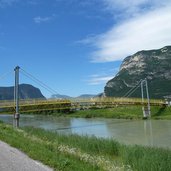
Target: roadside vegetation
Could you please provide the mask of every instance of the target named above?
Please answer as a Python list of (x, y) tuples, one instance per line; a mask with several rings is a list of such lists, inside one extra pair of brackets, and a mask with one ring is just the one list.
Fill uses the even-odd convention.
[(133, 170), (138, 171), (154, 171), (158, 170), (165, 171), (171, 171), (171, 150), (167, 149), (146, 147), (138, 146), (137, 145), (131, 146), (122, 145), (114, 140), (110, 139), (104, 139), (100, 138), (83, 136), (73, 135), (65, 135), (54, 132), (46, 131), (45, 130), (27, 127), (20, 129), (15, 129), (11, 126), (7, 125), (3, 123), (0, 123), (0, 139), (28, 154), (32, 158), (40, 161), (56, 170), (69, 171), (77, 171), (75, 170), (84, 171), (129, 171)]

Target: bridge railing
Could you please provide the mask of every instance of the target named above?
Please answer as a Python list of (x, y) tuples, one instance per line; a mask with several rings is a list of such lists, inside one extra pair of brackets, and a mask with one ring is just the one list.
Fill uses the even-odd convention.
[[(21, 99), (20, 102), (20, 106), (25, 105), (44, 104), (59, 103), (65, 103), (70, 102), (69, 100), (65, 99), (54, 99), (56, 100), (52, 99), (54, 100), (50, 99), (30, 99), (24, 100), (26, 99)], [(12, 100), (0, 100), (0, 107), (7, 107), (14, 106), (14, 101)]]
[[(142, 104), (142, 100), (139, 98), (91, 98), (87, 99), (83, 98), (85, 99), (70, 99), (72, 100), (64, 99), (47, 99), (49, 100), (43, 99), (34, 99), (20, 100), (20, 111), (39, 111), (49, 110), (53, 111), (58, 110), (67, 110), (69, 109), (74, 110), (78, 109), (103, 108), (110, 108), (115, 107), (121, 105), (141, 105), (143, 106), (147, 104), (149, 102), (145, 99), (143, 103)], [(0, 110), (1, 114), (3, 111), (9, 111), (14, 112), (15, 107), (14, 102), (14, 101), (9, 100), (11, 101), (4, 100), (6, 101), (0, 101)], [(166, 103), (162, 100), (158, 99), (151, 99), (150, 103), (151, 105), (160, 106)]]
[[(81, 103), (88, 102), (86, 103), (99, 102), (106, 103), (104, 102), (123, 103), (142, 103), (142, 102), (141, 98), (115, 98), (105, 97), (103, 98), (87, 98), (79, 99), (81, 98), (65, 99), (26, 99), (28, 100), (22, 99), (20, 101), (20, 105), (33, 104), (42, 104), (59, 103), (68, 103), (66, 102), (77, 103), (75, 102)], [(14, 105), (14, 101), (12, 100), (0, 100), (0, 107), (5, 106), (12, 106)], [(160, 99), (151, 99), (150, 102), (152, 104), (163, 104), (164, 102), (164, 100)], [(147, 100), (147, 99), (145, 99), (144, 101), (146, 104)]]
[[(106, 103), (105, 102), (122, 103), (142, 103), (142, 99), (140, 98), (122, 98), (118, 97), (118, 98), (109, 97), (105, 97), (103, 98), (90, 98), (84, 99), (86, 98), (82, 99), (71, 99), (71, 102), (82, 102), (80, 103), (89, 102), (102, 102)], [(152, 99), (151, 98), (150, 103), (155, 104), (163, 104), (164, 102), (164, 100), (160, 99)], [(146, 98), (144, 101), (146, 103), (148, 102)]]

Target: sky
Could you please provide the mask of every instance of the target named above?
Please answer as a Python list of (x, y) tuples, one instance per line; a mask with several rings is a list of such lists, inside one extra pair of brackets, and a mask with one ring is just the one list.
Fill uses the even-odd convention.
[(14, 69), (17, 65), (54, 90), (50, 92), (34, 82), (21, 73), (20, 76), (20, 83), (28, 83), (40, 88), (42, 92), (46, 97), (50, 97), (53, 93), (57, 93), (72, 96), (78, 96), (81, 94), (97, 94), (103, 92), (106, 82), (113, 78), (119, 70), (121, 63), (124, 58), (141, 50), (157, 49), (171, 44), (171, 0), (79, 0), (0, 0), (0, 86), (12, 86), (14, 81)]

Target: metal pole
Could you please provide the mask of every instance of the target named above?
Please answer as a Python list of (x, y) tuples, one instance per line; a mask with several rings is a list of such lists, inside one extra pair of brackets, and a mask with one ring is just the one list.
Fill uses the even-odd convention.
[(144, 95), (143, 84), (144, 80), (142, 80), (141, 83), (141, 91), (142, 99), (142, 103), (144, 103)]
[(145, 113), (144, 100), (144, 91), (143, 86), (144, 80), (141, 80), (141, 89), (142, 103), (143, 107), (142, 108), (143, 114), (143, 118), (147, 117), (146, 116)]
[(16, 110), (14, 116), (14, 121), (15, 125), (14, 126), (18, 128), (19, 126), (19, 120), (20, 116), (19, 111), (19, 71), (20, 67), (18, 66), (14, 69), (15, 73), (15, 82), (14, 93), (14, 97)]
[(146, 90), (148, 103), (148, 108), (149, 116), (151, 116), (151, 112), (150, 109), (151, 111), (150, 106), (150, 100), (149, 95), (148, 86), (147, 79), (145, 79), (146, 86)]

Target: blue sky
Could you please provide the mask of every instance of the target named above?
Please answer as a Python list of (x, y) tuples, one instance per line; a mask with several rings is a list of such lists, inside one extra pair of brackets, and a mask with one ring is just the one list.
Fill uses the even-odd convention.
[[(171, 0), (163, 0), (162, 2), (158, 0), (47, 0), (0, 0), (0, 66), (0, 76), (8, 71), (12, 71), (15, 66), (18, 65), (42, 81), (60, 94), (66, 94), (72, 96), (77, 96), (81, 94), (96, 94), (102, 92), (107, 81), (114, 77), (118, 71), (122, 60), (127, 56), (143, 49), (148, 49), (159, 48), (171, 44)], [(40, 88), (45, 96), (50, 97), (51, 93), (43, 89), (21, 74), (21, 83), (30, 83)], [(11, 74), (5, 79), (0, 79), (0, 86), (8, 86), (13, 84), (13, 75)]]

